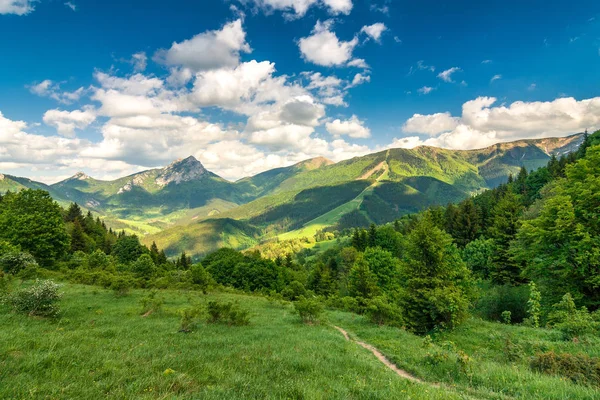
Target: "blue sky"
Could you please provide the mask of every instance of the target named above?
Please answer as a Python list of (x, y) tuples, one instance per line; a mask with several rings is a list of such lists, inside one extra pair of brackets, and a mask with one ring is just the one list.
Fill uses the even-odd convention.
[(108, 1), (0, 0), (0, 120), (0, 171), (52, 182), (81, 170), (100, 178), (110, 178), (166, 163), (192, 153), (210, 169), (231, 180), (319, 155), (339, 160), (390, 147), (409, 147), (424, 144), (453, 148), (477, 148), (501, 141), (568, 134), (600, 127), (600, 3), (596, 1), (455, 1), (451, 2), (364, 0), (304, 0)]

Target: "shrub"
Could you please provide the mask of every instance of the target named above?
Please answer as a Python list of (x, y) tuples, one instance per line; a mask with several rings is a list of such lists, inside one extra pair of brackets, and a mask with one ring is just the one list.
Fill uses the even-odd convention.
[(141, 313), (145, 316), (149, 316), (150, 314), (157, 313), (161, 311), (165, 301), (163, 297), (157, 297), (158, 291), (152, 290), (144, 297), (139, 301), (142, 307), (142, 311)]
[(180, 323), (180, 327), (179, 332), (188, 333), (192, 332), (195, 327), (197, 323), (197, 318), (200, 314), (200, 310), (196, 307), (189, 307), (180, 311), (181, 318)]
[(533, 358), (530, 365), (533, 370), (546, 374), (563, 376), (578, 384), (591, 385), (600, 385), (600, 358), (595, 357), (591, 357), (585, 354), (581, 354), (575, 355), (566, 353), (562, 354), (558, 354), (551, 351), (549, 352), (536, 354)]
[(58, 304), (62, 296), (59, 292), (59, 285), (50, 280), (42, 281), (36, 280), (35, 284), (27, 288), (18, 291), (9, 297), (9, 301), (15, 311), (33, 316), (52, 317), (57, 316), (60, 310)]
[(485, 319), (492, 321), (497, 321), (501, 320), (503, 311), (511, 311), (512, 323), (521, 323), (527, 316), (527, 302), (529, 295), (528, 287), (524, 286), (517, 287), (508, 285), (498, 286), (484, 287), (482, 291), (482, 295), (476, 304), (476, 311)]
[(506, 324), (511, 324), (512, 322), (512, 315), (511, 311), (503, 311), (501, 314), (501, 321)]
[(296, 280), (291, 282), (281, 293), (283, 297), (287, 300), (291, 301), (295, 301), (301, 296), (306, 296), (306, 289), (302, 283)]
[(396, 304), (390, 303), (386, 297), (381, 296), (372, 299), (368, 301), (366, 309), (366, 314), (373, 323), (380, 325), (387, 325), (401, 327), (403, 323), (402, 311)]
[(207, 294), (207, 289), (211, 286), (212, 280), (211, 276), (201, 264), (193, 264), (190, 270), (192, 282), (205, 294)]
[(15, 251), (10, 251), (5, 253), (0, 256), (0, 270), (10, 274), (16, 275), (22, 271), (29, 267), (37, 267), (38, 265), (34, 257), (30, 254), (25, 252)]
[(540, 322), (541, 310), (541, 294), (536, 285), (532, 280), (529, 285), (530, 295), (527, 303), (528, 305), (528, 316), (527, 322), (532, 326), (536, 328), (539, 327)]
[(308, 299), (302, 296), (294, 304), (295, 312), (300, 316), (301, 320), (305, 323), (310, 323), (310, 324), (319, 322), (324, 310), (324, 308), (320, 301), (315, 298)]
[(571, 295), (568, 293), (563, 296), (561, 301), (553, 306), (553, 311), (548, 314), (548, 322), (550, 326), (561, 331), (567, 338), (572, 338), (587, 334), (592, 334), (600, 329), (600, 322), (595, 321), (594, 315), (590, 314), (586, 307), (576, 308), (574, 301)]
[(128, 295), (133, 285), (132, 279), (122, 276), (116, 276), (113, 280), (109, 288), (112, 289), (117, 297), (123, 297)]
[(235, 326), (248, 325), (250, 321), (249, 318), (249, 312), (240, 308), (238, 303), (221, 303), (214, 301), (210, 301), (207, 306), (208, 317), (207, 322), (212, 323), (224, 323)]

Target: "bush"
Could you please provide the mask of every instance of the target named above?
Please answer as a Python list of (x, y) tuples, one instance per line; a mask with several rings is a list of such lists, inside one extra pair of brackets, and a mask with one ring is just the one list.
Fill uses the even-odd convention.
[(501, 314), (501, 321), (506, 324), (511, 324), (512, 322), (512, 315), (511, 311), (503, 311)]
[(482, 295), (476, 304), (476, 311), (482, 317), (490, 321), (498, 321), (502, 320), (502, 313), (509, 310), (511, 314), (511, 319), (513, 323), (521, 323), (528, 316), (527, 304), (529, 297), (529, 290), (527, 286), (517, 286), (505, 285), (503, 286), (498, 286), (484, 287), (482, 291)]
[(238, 303), (221, 303), (214, 301), (210, 301), (207, 306), (208, 317), (207, 322), (212, 323), (225, 323), (229, 325), (240, 326), (250, 324), (249, 316), (249, 312), (240, 308)]
[(114, 292), (117, 297), (123, 297), (128, 295), (133, 285), (133, 281), (130, 278), (122, 276), (116, 276), (112, 281), (110, 287)]
[(536, 371), (547, 374), (563, 376), (578, 384), (591, 385), (600, 386), (600, 358), (595, 357), (591, 357), (585, 354), (581, 354), (575, 355), (566, 353), (562, 354), (558, 354), (552, 351), (544, 353), (539, 353), (534, 356), (531, 362), (531, 368)]
[(23, 252), (15, 251), (12, 251), (5, 253), (0, 256), (0, 270), (10, 274), (16, 275), (25, 269), (33, 267), (37, 268), (38, 265), (35, 259), (31, 254)]
[(302, 296), (294, 304), (295, 311), (300, 317), (304, 323), (310, 324), (319, 322), (324, 310), (324, 308), (320, 301), (315, 298), (308, 299)]
[(42, 281), (36, 280), (35, 284), (30, 287), (20, 290), (10, 296), (9, 301), (15, 311), (33, 316), (51, 317), (55, 317), (60, 311), (58, 303), (62, 296), (59, 292), (59, 285), (50, 280)]
[(158, 291), (152, 290), (144, 297), (140, 301), (142, 308), (141, 314), (144, 316), (149, 316), (150, 314), (157, 313), (161, 311), (164, 304), (164, 298), (157, 297)]
[(295, 301), (301, 296), (306, 296), (306, 290), (304, 286), (301, 282), (297, 281), (292, 281), (281, 293), (284, 298), (289, 301)]
[(212, 278), (205, 268), (200, 264), (194, 264), (190, 269), (192, 282), (206, 295), (208, 290), (212, 283)]
[(180, 311), (181, 318), (180, 323), (180, 327), (179, 332), (188, 333), (192, 332), (195, 327), (197, 323), (197, 319), (201, 312), (197, 307), (190, 307)]
[(380, 296), (372, 299), (368, 301), (366, 309), (366, 314), (373, 323), (380, 325), (387, 325), (400, 327), (403, 326), (402, 310), (396, 305), (389, 302), (387, 298)]
[(582, 307), (578, 310), (571, 295), (568, 293), (563, 296), (561, 301), (553, 306), (553, 311), (548, 314), (548, 322), (550, 326), (561, 331), (567, 339), (583, 335), (596, 333), (600, 328), (600, 322), (595, 321), (594, 315), (589, 313), (586, 307)]

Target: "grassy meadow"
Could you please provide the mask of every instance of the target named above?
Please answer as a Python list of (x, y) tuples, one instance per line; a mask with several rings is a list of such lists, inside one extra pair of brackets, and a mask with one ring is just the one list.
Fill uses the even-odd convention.
[[(327, 311), (327, 322), (315, 325), (302, 324), (290, 304), (271, 301), (261, 297), (228, 293), (201, 294), (197, 292), (162, 291), (156, 296), (165, 300), (161, 311), (144, 316), (141, 301), (149, 292), (140, 289), (124, 297), (118, 297), (111, 291), (89, 286), (64, 284), (61, 315), (55, 319), (36, 318), (13, 313), (5, 306), (0, 306), (0, 399), (140, 398), (153, 399), (258, 399), (460, 399), (465, 398), (590, 399), (599, 398), (600, 390), (576, 385), (558, 377), (544, 376), (529, 371), (526, 355), (540, 348), (599, 355), (599, 342), (572, 343), (563, 341), (556, 332), (472, 320), (455, 331), (440, 335), (431, 342), (397, 328), (377, 326), (354, 314), (335, 311)], [(231, 326), (200, 321), (190, 334), (180, 332), (180, 310), (214, 300), (237, 302), (250, 313), (250, 324), (246, 326)], [(352, 336), (375, 346), (395, 364), (426, 382), (414, 383), (400, 377), (382, 364), (368, 351), (351, 341), (346, 341), (333, 325), (344, 327)], [(525, 350), (523, 358), (512, 360), (507, 358), (506, 337)], [(462, 363), (456, 360), (463, 350), (469, 360)]]

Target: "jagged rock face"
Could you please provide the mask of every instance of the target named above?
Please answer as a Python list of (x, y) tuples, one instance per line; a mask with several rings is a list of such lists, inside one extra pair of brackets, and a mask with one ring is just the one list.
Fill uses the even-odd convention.
[(75, 174), (71, 179), (81, 180), (85, 180), (90, 178), (89, 176), (82, 172), (79, 172)]
[(203, 166), (197, 159), (192, 156), (185, 159), (176, 161), (167, 167), (163, 169), (159, 176), (155, 179), (155, 183), (160, 186), (165, 186), (173, 182), (177, 184), (184, 182), (191, 181), (199, 178), (206, 174), (207, 170)]

